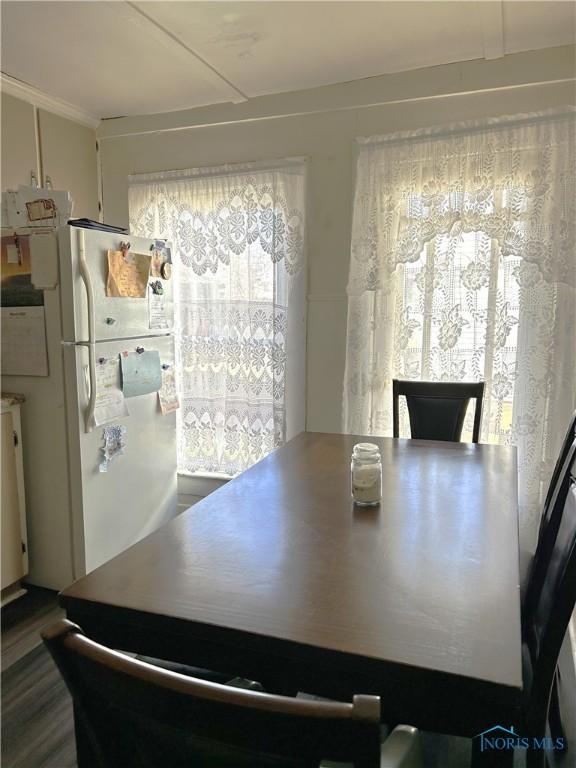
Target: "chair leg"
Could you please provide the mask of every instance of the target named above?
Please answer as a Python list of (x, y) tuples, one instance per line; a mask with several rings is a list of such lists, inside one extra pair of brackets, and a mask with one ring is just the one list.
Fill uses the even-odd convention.
[(554, 676), (550, 699), (548, 718), (551, 738), (555, 741), (561, 738), (565, 746), (563, 752), (566, 748), (566, 740), (564, 728), (562, 723), (560, 706), (558, 689), (559, 681), (559, 672), (557, 670)]
[(548, 762), (544, 751), (542, 750), (531, 749), (527, 751), (526, 760), (526, 764), (527, 768), (546, 768)]

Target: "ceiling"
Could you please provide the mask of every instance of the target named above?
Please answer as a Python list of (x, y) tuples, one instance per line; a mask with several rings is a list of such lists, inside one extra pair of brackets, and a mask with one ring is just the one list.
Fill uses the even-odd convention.
[(497, 58), (505, 54), (574, 43), (575, 37), (575, 4), (566, 1), (484, 0), (455, 1), (307, 2), (198, 2), (189, 0), (153, 2), (2, 1), (1, 65), (4, 73), (99, 117), (157, 113), (225, 102), (238, 102), (262, 95), (308, 88), (407, 70), (481, 58)]

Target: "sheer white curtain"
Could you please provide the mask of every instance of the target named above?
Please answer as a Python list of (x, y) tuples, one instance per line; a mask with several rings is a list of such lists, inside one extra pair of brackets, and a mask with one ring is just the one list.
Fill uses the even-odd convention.
[(542, 490), (548, 479), (575, 400), (575, 242), (576, 168), (574, 111), (566, 110), (359, 140), (349, 283), (347, 356), (344, 389), (344, 430), (353, 433), (391, 434), (391, 378), (438, 380), (486, 380), (481, 441), (517, 445), (523, 546), (533, 547)]
[[(298, 348), (304, 349), (303, 303), (304, 299), (304, 161), (285, 160), (277, 167), (261, 168), (255, 164), (130, 176), (129, 181), (130, 226), (132, 234), (166, 238), (173, 244), (175, 292), (177, 353), (181, 406), (178, 416), (178, 471), (237, 475), (286, 440), (287, 383), (290, 378), (290, 366), (300, 367)], [(292, 372), (291, 382), (295, 384), (299, 371)]]

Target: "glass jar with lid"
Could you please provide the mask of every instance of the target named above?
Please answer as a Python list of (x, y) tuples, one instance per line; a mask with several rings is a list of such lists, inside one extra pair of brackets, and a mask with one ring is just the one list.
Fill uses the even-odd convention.
[(376, 506), (380, 503), (382, 495), (382, 470), (381, 457), (378, 445), (371, 443), (359, 443), (354, 446), (351, 461), (351, 492), (354, 503), (360, 506)]

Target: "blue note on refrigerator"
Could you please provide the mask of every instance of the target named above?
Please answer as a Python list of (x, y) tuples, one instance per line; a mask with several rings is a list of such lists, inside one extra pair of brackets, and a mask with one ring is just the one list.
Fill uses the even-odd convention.
[(121, 354), (122, 386), (123, 393), (126, 398), (157, 392), (162, 387), (162, 372), (159, 354), (158, 350), (125, 353)]

